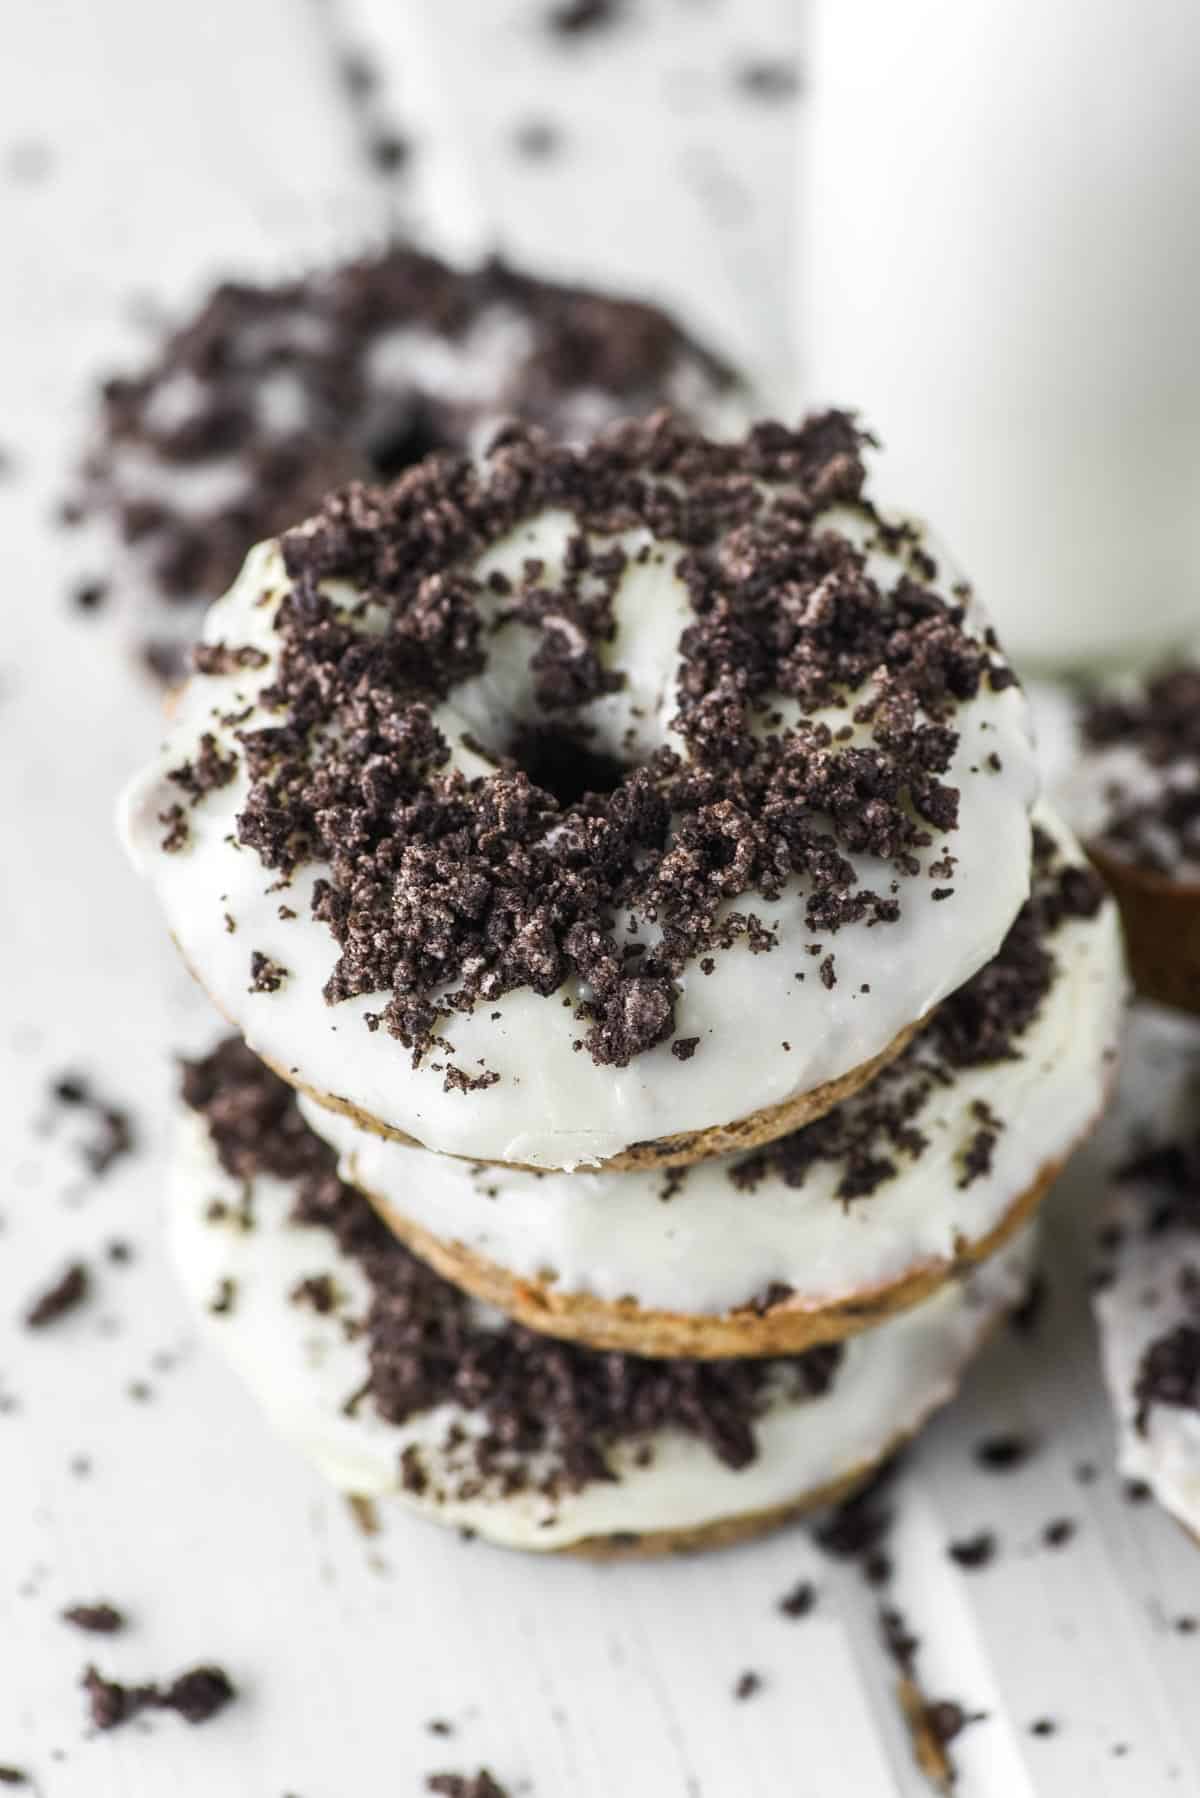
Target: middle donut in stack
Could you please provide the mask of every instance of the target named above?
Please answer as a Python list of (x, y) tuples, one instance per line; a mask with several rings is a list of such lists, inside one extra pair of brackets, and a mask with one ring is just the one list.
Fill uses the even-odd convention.
[(928, 1301), (956, 1266), (989, 1257), (1027, 1217), (1104, 1099), (1123, 984), (1113, 910), (1060, 824), (1032, 815), (1038, 786), (1024, 696), (968, 589), (941, 568), (921, 530), (882, 518), (865, 492), (864, 435), (837, 413), (715, 444), (666, 415), (615, 427), (581, 450), (509, 430), (482, 461), (436, 456), (385, 490), (345, 489), (306, 526), (253, 553), (230, 595), (213, 607), (164, 751), (129, 794), (127, 834), (193, 970), (254, 1051), (301, 1093), (304, 1117), (404, 1245), (451, 1282), (536, 1330), (644, 1358), (802, 1355)]

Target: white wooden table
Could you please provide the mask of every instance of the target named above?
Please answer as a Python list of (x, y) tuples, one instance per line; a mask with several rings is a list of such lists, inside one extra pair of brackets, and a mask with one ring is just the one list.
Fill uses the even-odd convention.
[[(0, 446), (12, 461), (0, 484), (0, 810), (2, 833), (0, 1059), (6, 1174), (0, 1189), (0, 1761), (26, 1768), (46, 1798), (400, 1798), (436, 1770), (491, 1769), (531, 1798), (839, 1798), (923, 1792), (876, 1633), (876, 1599), (851, 1568), (821, 1558), (804, 1530), (704, 1561), (608, 1569), (511, 1557), (392, 1514), (369, 1539), (340, 1500), (273, 1438), (226, 1369), (194, 1344), (159, 1246), (156, 1217), (173, 1050), (204, 1044), (213, 1026), (112, 840), (112, 795), (157, 732), (157, 696), (120, 650), (117, 622), (70, 612), (73, 544), (49, 525), (91, 378), (134, 342), (130, 308), (147, 297), (179, 305), (219, 272), (286, 270), (404, 223), (455, 252), (497, 243), (541, 266), (658, 293), (745, 360), (788, 403), (792, 109), (745, 99), (730, 78), (735, 60), (793, 54), (797, 12), (783, 0), (631, 0), (628, 24), (564, 47), (546, 39), (538, 0), (207, 0), (198, 8), (134, 0), (10, 0), (0, 72)], [(1095, 1181), (1082, 1165), (1054, 1206), (1050, 1311), (1035, 1341), (1005, 1335), (915, 1453), (900, 1488), (895, 1593), (921, 1637), (925, 1688), (988, 1714), (954, 1744), (966, 1798), (1200, 1792), (1200, 1641), (1172, 1624), (1200, 1607), (1200, 1557), (1162, 1516), (1121, 1496), (1086, 1311), (1083, 1264)], [(75, 1680), (88, 1658), (132, 1680), (216, 1657), (236, 1676), (241, 1701), (203, 1730), (166, 1718), (91, 1737)], [(99, 1182), (80, 1176), (70, 1117), (46, 1134), (48, 1082), (78, 1068), (135, 1111), (140, 1151)], [(420, 138), (411, 175), (389, 183), (370, 170), (334, 69), (339, 48), (368, 47), (386, 75), (378, 105)], [(36, 1337), (16, 1323), (27, 1299), (74, 1256), (92, 1264), (97, 1293), (78, 1313)], [(978, 1471), (970, 1450), (986, 1433), (1033, 1428), (1045, 1445), (1026, 1469), (1003, 1478)], [(129, 1610), (133, 1627), (113, 1639), (80, 1637), (57, 1619), (64, 1603), (102, 1596)], [(946, 1558), (946, 1542), (984, 1527), (1002, 1538), (995, 1566), (963, 1574)], [(534, 118), (561, 129), (561, 153), (539, 161), (513, 153), (513, 130)], [(789, 1623), (775, 1603), (802, 1576), (820, 1589), (814, 1614)], [(1061, 1515), (1080, 1526), (1065, 1548), (1041, 1546), (1042, 1526)], [(743, 1669), (760, 1671), (764, 1690), (743, 1704), (730, 1694)], [(115, 1236), (137, 1246), (130, 1267), (105, 1260)]]

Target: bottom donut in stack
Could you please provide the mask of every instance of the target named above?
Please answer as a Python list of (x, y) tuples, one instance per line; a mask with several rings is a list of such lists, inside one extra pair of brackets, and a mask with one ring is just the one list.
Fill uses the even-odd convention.
[(1111, 1078), (1124, 982), (1113, 908), (1060, 825), (1036, 831), (1032, 895), (995, 960), (947, 1002), (907, 1053), (833, 1113), (776, 1144), (674, 1173), (542, 1174), (472, 1165), (373, 1137), (296, 1095), (234, 1038), (188, 1068), (171, 1214), (176, 1257), (188, 1292), (276, 1424), (351, 1494), (397, 1494), (417, 1509), (511, 1547), (613, 1554), (707, 1547), (754, 1534), (853, 1487), (954, 1393), (964, 1368), (996, 1320), (1023, 1297), (1033, 1249), (1030, 1220), (1056, 1169), (1097, 1117)]
[(951, 1281), (925, 1303), (847, 1343), (826, 1343), (795, 1356), (711, 1360), (651, 1358), (587, 1348), (531, 1331), (448, 1283), (398, 1242), (363, 1197), (337, 1177), (331, 1150), (304, 1125), (291, 1091), (233, 1038), (185, 1072), (185, 1103), (170, 1204), (174, 1251), (188, 1294), (277, 1426), (347, 1492), (369, 1496), (395, 1493), (414, 1509), (507, 1546), (609, 1556), (718, 1546), (758, 1533), (852, 1488), (952, 1396), (964, 1367), (996, 1321), (1022, 1298), (1034, 1246), (1029, 1228), (964, 1281)]

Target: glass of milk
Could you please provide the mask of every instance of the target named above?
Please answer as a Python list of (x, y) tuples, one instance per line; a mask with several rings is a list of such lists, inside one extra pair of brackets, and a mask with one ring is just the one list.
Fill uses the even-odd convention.
[(816, 0), (801, 183), (800, 328), (805, 391), (812, 401), (853, 404), (884, 442), (880, 473), (888, 499), (926, 516), (977, 585), (1010, 649), (1033, 667), (1087, 667), (1148, 657), (1200, 628), (1200, 2), (1184, 0)]

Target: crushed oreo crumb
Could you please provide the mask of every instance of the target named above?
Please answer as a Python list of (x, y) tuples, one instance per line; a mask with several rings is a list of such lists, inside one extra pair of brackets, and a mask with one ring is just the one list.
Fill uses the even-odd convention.
[(734, 1687), (733, 1695), (736, 1700), (743, 1701), (757, 1695), (763, 1689), (763, 1679), (759, 1673), (751, 1669), (747, 1669), (740, 1674)]
[(135, 1138), (132, 1119), (127, 1109), (111, 1102), (97, 1093), (88, 1078), (72, 1072), (57, 1076), (51, 1084), (50, 1092), (54, 1105), (84, 1114), (92, 1125), (92, 1133), (79, 1145), (79, 1154), (88, 1172), (97, 1177), (105, 1176), (112, 1167), (135, 1150)]
[(99, 1730), (108, 1730), (116, 1727), (149, 1709), (171, 1710), (190, 1724), (201, 1724), (211, 1719), (235, 1697), (235, 1689), (227, 1673), (217, 1665), (201, 1665), (182, 1673), (165, 1686), (149, 1683), (132, 1686), (106, 1679), (92, 1665), (85, 1669), (81, 1682), (87, 1695), (90, 1718)]
[(561, 132), (558, 126), (546, 120), (538, 119), (528, 119), (520, 123), (513, 129), (512, 140), (514, 147), (523, 157), (540, 161), (554, 154), (562, 144)]
[(736, 86), (748, 96), (758, 100), (773, 102), (785, 101), (794, 98), (799, 88), (799, 74), (795, 63), (788, 59), (763, 58), (742, 64), (735, 73)]
[(950, 1543), (947, 1551), (950, 1557), (961, 1569), (973, 1571), (986, 1567), (994, 1560), (997, 1548), (997, 1541), (993, 1532), (984, 1530), (972, 1536)]
[(619, 20), (625, 9), (626, 0), (560, 0), (546, 15), (547, 28), (554, 34), (563, 38), (576, 38), (613, 25)]
[(60, 1278), (38, 1296), (26, 1310), (24, 1319), (27, 1329), (38, 1330), (50, 1326), (79, 1307), (87, 1297), (90, 1289), (90, 1277), (86, 1265), (81, 1261), (68, 1266)]
[(815, 1587), (811, 1581), (801, 1580), (779, 1600), (777, 1609), (790, 1620), (798, 1620), (808, 1615), (815, 1607), (817, 1595)]
[(445, 1772), (429, 1775), (426, 1780), (426, 1789), (440, 1798), (509, 1798), (509, 1794), (486, 1768), (481, 1768), (475, 1775), (467, 1775)]
[(1106, 795), (1108, 810), (1099, 840), (1119, 858), (1156, 873), (1170, 875), (1182, 864), (1200, 864), (1200, 666), (1183, 666), (1158, 672), (1131, 692), (1094, 694), (1083, 710), (1082, 731), (1085, 745), (1098, 752), (1115, 749), (1133, 752), (1147, 771), (1161, 777), (1148, 794), (1143, 780), (1130, 787), (1121, 778), (1113, 779)]
[(109, 1634), (118, 1632), (125, 1627), (126, 1618), (118, 1608), (107, 1602), (73, 1604), (62, 1611), (61, 1616), (64, 1621), (86, 1632)]
[[(1184, 1257), (1175, 1284), (1184, 1314), (1173, 1326), (1149, 1342), (1141, 1354), (1134, 1378), (1134, 1425), (1139, 1434), (1147, 1433), (1151, 1409), (1157, 1405), (1200, 1412), (1200, 1266)], [(1137, 1197), (1142, 1201), (1141, 1226), (1149, 1237), (1172, 1231), (1200, 1238), (1200, 1133), (1141, 1144), (1117, 1171), (1117, 1181), (1142, 1188)], [(1100, 1246), (1108, 1257), (1118, 1256), (1125, 1231), (1112, 1225), (1101, 1233)]]
[[(353, 478), (390, 480), (432, 450), (467, 451), (481, 427), (508, 416), (526, 417), (568, 438), (587, 434), (599, 417), (646, 413), (695, 377), (714, 396), (734, 386), (733, 374), (653, 306), (527, 278), (495, 259), (463, 271), (401, 244), (378, 253), (270, 286), (230, 281), (217, 286), (196, 314), (164, 338), (145, 368), (102, 383), (97, 431), (65, 508), (71, 518), (102, 517), (134, 554), (149, 591), (170, 606), (211, 600), (228, 588), (251, 544), (275, 536), (312, 511), (326, 491)], [(528, 347), (506, 356), (499, 375), (481, 374), (477, 390), (450, 398), (425, 386), (419, 367), (396, 367), (388, 352), (403, 331), (429, 332), (474, 368), (472, 339), (507, 318), (528, 326)], [(179, 642), (151, 639), (143, 653), (156, 678), (176, 681), (186, 661)], [(220, 497), (199, 508), (187, 492), (189, 474), (220, 470)], [(400, 144), (375, 140), (375, 155), (394, 165)], [(155, 471), (155, 497), (144, 495), (145, 467)], [(275, 403), (282, 388), (292, 399), (284, 417)]]
[[(585, 1047), (597, 1063), (620, 1066), (672, 1037), (679, 976), (688, 965), (743, 939), (753, 953), (773, 950), (774, 934), (734, 901), (775, 900), (794, 878), (804, 881), (806, 926), (825, 935), (862, 920), (885, 926), (901, 915), (892, 887), (921, 866), (914, 851), (956, 828), (959, 792), (943, 782), (957, 741), (954, 710), (1007, 670), (965, 627), (962, 607), (907, 570), (885, 592), (868, 572), (865, 552), (819, 520), (834, 503), (855, 510), (895, 549), (908, 542), (881, 523), (863, 492), (863, 435), (845, 414), (817, 416), (795, 430), (761, 423), (740, 443), (713, 443), (663, 413), (610, 428), (584, 450), (555, 447), (542, 433), (512, 426), (480, 465), (449, 456), (428, 460), (385, 491), (348, 487), (282, 544), (291, 587), (277, 610), (278, 678), (259, 696), (272, 724), (238, 733), (251, 780), (237, 839), (283, 875), (317, 859), (329, 867), (313, 888), (313, 909), (341, 950), (324, 992), (328, 1003), (386, 991), (387, 1003), (371, 1015), (418, 1058), (442, 1042), (446, 1016), (522, 987), (548, 997), (573, 976), (589, 995), (578, 1007)], [(695, 618), (682, 635), (676, 731), (686, 753), (662, 748), (640, 767), (596, 769), (579, 710), (622, 681), (601, 658), (625, 555), (588, 535), (639, 526), (684, 548), (678, 566)], [(450, 748), (432, 720), (439, 700), (485, 667), (488, 653), (474, 560), (526, 518), (567, 505), (578, 523), (561, 583), (549, 589), (535, 560), (502, 607), (538, 635), (530, 663), (546, 726), (499, 748), (496, 773), (472, 781), (448, 766)], [(347, 580), (383, 611), (383, 629), (369, 631), (322, 592), (330, 576)], [(864, 740), (844, 744), (813, 713), (836, 702), (849, 708), (870, 682), (873, 694), (852, 711)], [(619, 912), (657, 921), (657, 942), (631, 958), (615, 935)], [(761, 732), (782, 695), (802, 713), (788, 730)], [(875, 858), (882, 892), (860, 878), (849, 856)], [(826, 987), (838, 979), (832, 951), (818, 967)], [(920, 546), (910, 545), (906, 569), (926, 569)]]
[[(458, 1496), (488, 1489), (519, 1491), (531, 1482), (551, 1496), (612, 1478), (606, 1453), (619, 1442), (645, 1443), (660, 1428), (676, 1429), (697, 1438), (727, 1467), (743, 1467), (756, 1458), (755, 1420), (769, 1402), (820, 1397), (831, 1388), (842, 1354), (838, 1344), (790, 1357), (724, 1361), (661, 1360), (587, 1350), (508, 1323), (499, 1329), (481, 1321), (474, 1302), (409, 1254), (361, 1196), (338, 1180), (333, 1152), (304, 1126), (291, 1091), (235, 1039), (201, 1060), (184, 1064), (183, 1097), (204, 1118), (222, 1166), (242, 1181), (264, 1172), (295, 1183), (295, 1222), (332, 1231), (342, 1251), (357, 1261), (371, 1285), (371, 1299), (362, 1324), (369, 1365), (367, 1385), (347, 1401), (350, 1409), (369, 1400), (383, 1420), (397, 1424), (446, 1403), (484, 1416), (489, 1428), (469, 1438), (450, 1426), (437, 1479), (453, 1478)], [(410, 1491), (427, 1492), (436, 1475), (411, 1444), (400, 1469)]]
[[(1094, 916), (1103, 902), (1104, 888), (1090, 870), (1064, 860), (1050, 837), (1035, 830), (1032, 891), (995, 958), (939, 1006), (926, 1029), (864, 1088), (820, 1118), (732, 1163), (729, 1177), (740, 1190), (751, 1191), (766, 1177), (800, 1188), (815, 1164), (841, 1164), (836, 1196), (847, 1203), (870, 1196), (926, 1150), (929, 1141), (919, 1124), (927, 1103), (950, 1088), (959, 1072), (1020, 1058), (1022, 1036), (1036, 1020), (1056, 975), (1053, 939), (1063, 924)], [(978, 1100), (971, 1109), (972, 1127), (962, 1152), (960, 1184), (963, 1188), (987, 1174), (1004, 1121)]]
[(250, 970), (251, 984), (248, 990), (252, 993), (272, 993), (279, 989), (288, 975), (288, 970), (260, 951), (252, 951), (250, 958)]
[(1140, 1434), (1146, 1435), (1151, 1407), (1157, 1405), (1200, 1412), (1200, 1323), (1184, 1322), (1148, 1344), (1141, 1357), (1134, 1382), (1135, 1427)]

